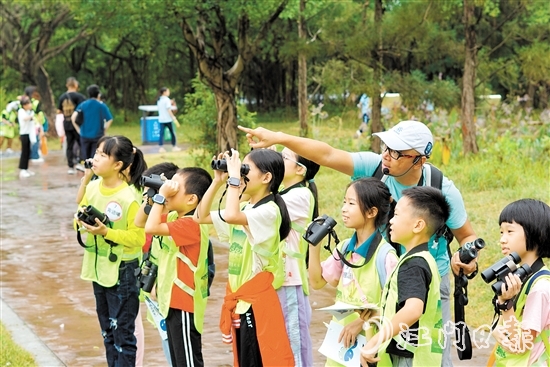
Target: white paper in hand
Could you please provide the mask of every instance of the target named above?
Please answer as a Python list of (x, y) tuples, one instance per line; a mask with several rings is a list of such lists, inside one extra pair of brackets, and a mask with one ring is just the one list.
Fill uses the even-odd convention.
[(318, 310), (327, 311), (333, 315), (337, 319), (335, 320), (340, 320), (355, 312), (358, 310), (372, 309), (375, 310), (379, 307), (375, 304), (368, 304), (361, 306), (352, 305), (342, 302), (338, 301), (333, 305), (327, 307), (316, 309)]
[(355, 344), (346, 349), (343, 343), (338, 343), (338, 338), (344, 326), (332, 321), (331, 321), (328, 327), (327, 333), (323, 342), (319, 350), (320, 353), (329, 358), (345, 366), (355, 367), (360, 365), (360, 350), (365, 346), (367, 341), (365, 337), (360, 334), (357, 336)]

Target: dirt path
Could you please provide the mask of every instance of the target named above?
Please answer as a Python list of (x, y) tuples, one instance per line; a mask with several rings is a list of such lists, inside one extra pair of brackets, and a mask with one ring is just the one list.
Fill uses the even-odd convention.
[[(17, 159), (2, 160), (2, 182), (0, 230), (1, 238), (0, 259), (1, 263), (0, 278), (1, 296), (59, 358), (68, 366), (105, 366), (103, 344), (95, 312), (95, 304), (91, 284), (79, 279), (82, 250), (77, 244), (71, 220), (77, 205), (73, 202), (80, 180), (80, 175), (68, 175), (61, 151), (52, 151), (41, 165), (32, 165), (30, 169), (36, 172), (35, 176), (25, 180), (17, 180)], [(219, 312), (227, 278), (227, 247), (215, 241), (215, 254), (217, 271), (207, 309), (203, 339), (203, 353), (206, 366), (230, 366), (232, 361), (231, 349), (221, 343), (221, 336), (218, 328)], [(145, 366), (166, 366), (157, 331), (145, 320)], [(323, 322), (329, 319), (324, 312), (313, 311), (311, 334), (313, 339), (315, 366), (324, 366), (324, 357), (317, 352), (325, 333)], [(328, 289), (312, 293), (310, 298), (313, 309), (333, 304), (334, 292)], [(455, 366), (484, 366), (487, 359), (487, 351), (482, 350), (470, 361), (457, 362)], [(146, 308), (142, 305), (143, 315)]]

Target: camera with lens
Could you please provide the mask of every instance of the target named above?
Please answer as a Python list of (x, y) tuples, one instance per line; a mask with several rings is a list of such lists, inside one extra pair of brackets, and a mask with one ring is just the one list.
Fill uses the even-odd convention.
[(109, 218), (106, 214), (101, 212), (97, 209), (91, 205), (89, 205), (83, 209), (85, 210), (77, 212), (77, 219), (83, 222), (92, 226), (97, 226), (95, 219), (99, 219), (104, 225), (109, 226), (110, 222)]
[[(227, 163), (225, 159), (216, 159), (212, 160), (211, 165), (212, 169), (221, 171), (226, 172), (227, 172)], [(240, 172), (241, 176), (245, 176), (249, 173), (250, 168), (248, 164), (242, 164), (241, 167)]]
[(87, 169), (92, 169), (93, 165), (93, 161), (90, 159), (88, 159), (84, 161), (84, 168)]
[(468, 264), (478, 256), (478, 251), (485, 247), (485, 243), (483, 239), (478, 238), (473, 241), (465, 243), (462, 247), (458, 249), (460, 261), (465, 264)]
[(144, 259), (141, 268), (136, 269), (138, 286), (140, 288), (145, 292), (151, 292), (158, 274), (158, 266), (152, 262), (148, 259)]
[(309, 226), (303, 236), (306, 241), (316, 247), (322, 239), (330, 233), (330, 234), (334, 235), (334, 227), (338, 223), (333, 219), (325, 214), (315, 219)]
[(492, 286), (492, 290), (497, 296), (501, 295), (502, 284), (506, 285), (505, 277), (511, 273), (517, 275), (522, 282), (529, 276), (532, 274), (532, 269), (528, 264), (524, 264), (518, 268), (518, 264), (522, 261), (517, 252), (514, 252), (500, 260), (484, 271), (481, 274), (482, 279), (487, 283), (497, 280)]

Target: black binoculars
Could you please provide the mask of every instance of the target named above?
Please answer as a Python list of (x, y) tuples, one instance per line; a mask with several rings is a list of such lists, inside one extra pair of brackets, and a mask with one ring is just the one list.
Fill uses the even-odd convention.
[(84, 161), (84, 168), (87, 169), (92, 169), (93, 165), (93, 163), (92, 159), (88, 159)]
[(97, 224), (95, 220), (96, 218), (100, 220), (100, 222), (107, 226), (111, 225), (110, 224), (110, 219), (106, 214), (101, 212), (97, 209), (91, 205), (89, 205), (83, 209), (85, 210), (77, 212), (77, 219), (87, 224), (92, 226), (96, 226)]
[(493, 284), (492, 287), (493, 292), (499, 297), (502, 293), (502, 284), (506, 286), (505, 277), (511, 273), (519, 276), (520, 280), (523, 282), (528, 276), (532, 274), (532, 269), (528, 264), (524, 264), (520, 267), (516, 266), (521, 262), (521, 259), (517, 252), (514, 252), (500, 260), (481, 273), (482, 278), (487, 284), (497, 279), (499, 280)]
[(141, 268), (136, 269), (138, 286), (140, 288), (145, 292), (151, 292), (158, 274), (158, 266), (147, 259), (143, 261)]
[(478, 251), (485, 247), (485, 243), (483, 239), (478, 238), (473, 241), (465, 243), (462, 247), (458, 249), (460, 261), (465, 264), (468, 264), (478, 256)]
[(158, 191), (160, 188), (164, 183), (160, 175), (153, 174), (149, 176), (142, 176), (140, 180), (140, 182), (141, 186), (146, 187), (147, 187), (156, 191)]
[(333, 228), (336, 226), (337, 222), (332, 218), (325, 214), (315, 219), (310, 225), (309, 225), (304, 234), (303, 237), (306, 241), (316, 247), (320, 241), (328, 234), (333, 232)]
[[(227, 172), (227, 163), (225, 159), (216, 159), (212, 160), (211, 165), (212, 169), (221, 171), (226, 172)], [(242, 164), (241, 167), (240, 172), (241, 176), (245, 176), (249, 173), (250, 167), (246, 164)]]

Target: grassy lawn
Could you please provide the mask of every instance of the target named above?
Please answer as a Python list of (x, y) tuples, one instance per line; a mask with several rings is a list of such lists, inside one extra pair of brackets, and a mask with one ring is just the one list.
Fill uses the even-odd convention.
[(0, 362), (0, 366), (5, 366), (30, 367), (37, 366), (31, 354), (29, 353), (18, 345), (14, 343), (9, 332), (1, 322), (0, 324), (0, 337), (1, 343)]

